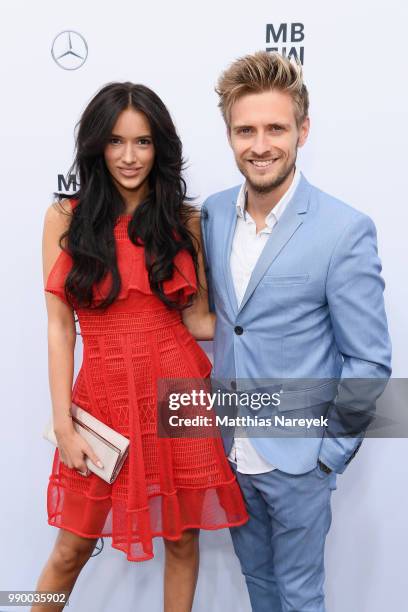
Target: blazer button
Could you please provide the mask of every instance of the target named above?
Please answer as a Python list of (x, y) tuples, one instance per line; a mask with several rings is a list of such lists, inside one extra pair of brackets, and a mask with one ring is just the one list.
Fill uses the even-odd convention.
[(235, 326), (234, 331), (237, 335), (242, 335), (244, 330), (243, 329), (241, 326)]

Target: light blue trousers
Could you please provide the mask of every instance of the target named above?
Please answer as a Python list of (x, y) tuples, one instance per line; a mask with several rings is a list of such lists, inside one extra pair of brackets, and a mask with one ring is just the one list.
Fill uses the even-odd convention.
[(336, 487), (336, 473), (328, 475), (318, 468), (301, 475), (292, 475), (276, 470), (263, 474), (249, 475), (237, 472), (233, 463), (231, 463), (245, 499), (250, 519), (245, 525), (230, 529), (235, 551), (239, 559), (248, 589), (253, 612), (325, 612), (324, 593), (324, 551), (325, 541), (331, 522), (331, 493)]

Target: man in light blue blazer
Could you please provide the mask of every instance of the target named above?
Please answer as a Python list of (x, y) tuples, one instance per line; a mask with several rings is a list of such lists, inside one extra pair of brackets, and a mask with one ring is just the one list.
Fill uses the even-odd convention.
[[(215, 337), (213, 378), (224, 382), (230, 391), (239, 391), (243, 381), (279, 381), (279, 415), (304, 417), (306, 412), (322, 419), (322, 427), (293, 436), (271, 435), (247, 437), (224, 433), (225, 449), (245, 497), (250, 517), (248, 524), (230, 531), (248, 588), (254, 612), (324, 612), (324, 544), (331, 521), (330, 497), (336, 486), (336, 474), (341, 474), (359, 449), (368, 421), (354, 419), (348, 428), (346, 414), (351, 405), (347, 380), (388, 379), (391, 372), (391, 350), (383, 299), (384, 284), (377, 250), (375, 226), (369, 217), (311, 185), (296, 167), (297, 149), (305, 143), (309, 132), (308, 95), (300, 66), (274, 53), (261, 52), (237, 60), (222, 74), (217, 87), (230, 145), (245, 183), (209, 197), (202, 207), (202, 230), (207, 269), (210, 300), (217, 317)], [(273, 414), (271, 406), (257, 411), (248, 408), (248, 413)]]

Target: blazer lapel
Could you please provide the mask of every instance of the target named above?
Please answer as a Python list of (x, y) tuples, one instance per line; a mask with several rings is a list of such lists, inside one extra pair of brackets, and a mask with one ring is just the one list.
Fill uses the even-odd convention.
[(291, 238), (303, 222), (302, 214), (307, 212), (311, 186), (302, 175), (299, 185), (294, 194), (292, 199), (287, 205), (286, 209), (273, 229), (265, 246), (256, 264), (239, 308), (238, 313), (242, 310), (269, 267), (278, 256), (282, 249)]
[(236, 201), (239, 192), (238, 190), (235, 199), (231, 202), (232, 204), (228, 209), (225, 221), (225, 226), (222, 235), (224, 241), (223, 256), (223, 268), (225, 284), (232, 311), (235, 315), (238, 309), (238, 305), (230, 267), (230, 258), (234, 234), (237, 221)]

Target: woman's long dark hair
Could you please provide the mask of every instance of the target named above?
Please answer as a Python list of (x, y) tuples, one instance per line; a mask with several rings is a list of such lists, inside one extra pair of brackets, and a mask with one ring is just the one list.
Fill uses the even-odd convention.
[[(182, 146), (169, 112), (159, 97), (150, 89), (142, 85), (126, 82), (108, 84), (99, 91), (86, 107), (78, 124), (75, 159), (71, 170), (79, 176), (80, 188), (74, 197), (79, 198), (79, 203), (74, 209), (69, 229), (61, 237), (60, 244), (72, 257), (73, 265), (65, 284), (65, 292), (70, 303), (80, 307), (104, 309), (115, 301), (121, 289), (121, 279), (117, 264), (114, 234), (114, 227), (119, 215), (125, 213), (125, 204), (111, 177), (104, 160), (104, 151), (120, 113), (130, 107), (145, 114), (150, 125), (155, 152), (154, 164), (149, 177), (149, 193), (146, 199), (137, 206), (128, 227), (129, 238), (136, 245), (144, 244), (145, 260), (151, 289), (169, 308), (182, 309), (187, 305), (171, 299), (163, 292), (163, 282), (171, 278), (174, 271), (174, 259), (177, 253), (184, 249), (191, 253), (197, 274), (196, 242), (193, 234), (186, 228), (186, 223), (193, 209), (186, 196), (186, 185), (182, 175), (183, 164)], [(103, 280), (108, 274), (111, 280), (109, 293), (96, 305), (93, 300), (93, 285)]]

